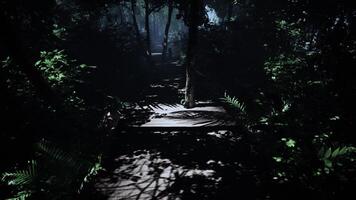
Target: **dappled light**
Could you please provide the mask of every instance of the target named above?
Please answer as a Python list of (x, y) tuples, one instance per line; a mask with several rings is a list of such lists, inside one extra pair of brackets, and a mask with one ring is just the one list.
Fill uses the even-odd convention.
[(2, 156), (0, 167), (0, 199), (9, 200), (221, 200), (233, 199), (254, 200), (293, 200), (310, 199), (333, 200), (353, 198), (356, 181), (356, 117), (356, 74), (353, 69), (356, 63), (356, 7), (352, 1), (322, 0), (127, 0), (0, 0), (0, 152)]
[[(111, 173), (109, 173), (97, 183), (96, 188), (108, 196), (108, 199), (152, 199), (156, 198), (163, 199), (181, 199), (178, 194), (173, 194), (176, 192), (181, 193), (186, 187), (188, 188), (192, 186), (185, 186), (179, 189), (178, 183), (184, 179), (191, 179), (192, 183), (190, 184), (199, 184), (199, 178), (204, 179), (213, 183), (218, 181), (218, 177), (214, 177), (214, 170), (188, 169), (173, 163), (168, 159), (162, 159), (159, 153), (153, 153), (143, 150), (138, 150), (134, 152), (132, 157), (124, 155), (114, 160), (119, 167)], [(184, 191), (187, 192), (194, 192), (194, 188), (190, 188), (191, 191)]]

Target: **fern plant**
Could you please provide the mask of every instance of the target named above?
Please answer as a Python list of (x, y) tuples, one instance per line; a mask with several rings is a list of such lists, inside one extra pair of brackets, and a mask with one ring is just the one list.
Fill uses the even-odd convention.
[(79, 194), (83, 189), (85, 184), (87, 184), (94, 176), (98, 175), (99, 172), (104, 170), (104, 169), (101, 164), (101, 156), (102, 155), (98, 156), (98, 160), (91, 166), (86, 174), (83, 179), (79, 187), (78, 192)]
[(333, 169), (334, 164), (338, 158), (344, 157), (351, 153), (355, 153), (356, 152), (356, 148), (351, 146), (342, 146), (344, 147), (330, 148), (332, 147), (326, 148), (322, 147), (319, 151), (318, 154), (320, 158), (323, 162), (325, 166), (328, 171)]
[(1, 180), (7, 183), (7, 185), (14, 186), (18, 189), (18, 191), (13, 198), (9, 198), (9, 200), (24, 200), (30, 197), (33, 193), (34, 192), (30, 189), (32, 184), (35, 182), (38, 177), (38, 175), (37, 162), (34, 160), (28, 161), (28, 165), (26, 169), (22, 170), (17, 170), (13, 172), (7, 172), (3, 173), (2, 178)]
[(32, 160), (33, 161), (29, 161), (29, 165), (27, 169), (23, 170), (18, 170), (14, 172), (5, 172), (2, 177), (2, 180), (7, 182), (8, 185), (12, 185), (19, 186), (27, 184), (29, 184), (33, 181), (37, 174), (37, 172), (36, 161)]
[[(92, 162), (77, 156), (70, 154), (66, 152), (61, 149), (54, 146), (49, 141), (43, 140), (37, 144), (40, 151), (46, 154), (50, 159), (56, 163), (60, 163), (66, 167), (71, 172), (69, 178), (70, 182), (66, 184), (71, 184), (74, 192), (80, 193), (83, 189), (86, 184), (91, 181), (93, 177), (97, 175), (100, 171), (104, 170), (101, 164), (101, 155), (97, 157), (97, 160)], [(73, 179), (72, 175), (78, 179)]]
[(32, 195), (32, 191), (31, 191), (23, 190), (25, 191), (21, 191), (17, 193), (14, 197), (6, 199), (9, 200), (25, 200), (31, 197)]
[[(81, 192), (84, 186), (103, 169), (101, 165), (101, 157), (100, 155), (96, 161), (91, 161), (84, 159), (80, 156), (70, 154), (55, 146), (51, 143), (45, 140), (41, 140), (37, 145), (39, 155), (36, 160), (29, 161), (29, 165), (23, 170), (18, 170), (14, 172), (7, 172), (2, 175), (1, 180), (10, 186), (14, 187), (15, 194), (11, 200), (24, 200), (34, 196), (35, 195), (40, 195), (42, 199), (62, 199)], [(41, 164), (37, 168), (37, 162)]]
[(61, 149), (56, 147), (48, 141), (42, 140), (37, 145), (38, 150), (48, 156), (50, 160), (60, 163), (66, 166), (79, 171), (81, 169), (86, 165), (89, 166), (89, 162), (82, 160), (80, 160), (73, 155), (70, 154), (66, 152)]
[(242, 114), (246, 114), (246, 108), (245, 104), (235, 97), (232, 97), (228, 95), (225, 93), (223, 98), (220, 99), (225, 103), (226, 103), (230, 106), (236, 109)]

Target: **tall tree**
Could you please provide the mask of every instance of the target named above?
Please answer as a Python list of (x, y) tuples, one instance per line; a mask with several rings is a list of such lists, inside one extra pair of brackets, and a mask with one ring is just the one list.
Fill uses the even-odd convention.
[(146, 37), (145, 41), (146, 39), (146, 44), (147, 52), (150, 56), (151, 54), (151, 46), (150, 29), (150, 25), (149, 21), (150, 11), (149, 0), (144, 0), (145, 8), (145, 25)]
[(169, 31), (171, 23), (171, 21), (173, 10), (173, 0), (168, 0), (168, 16), (166, 25), (164, 34), (164, 38), (162, 46), (163, 46), (162, 57), (163, 60), (165, 60), (167, 52), (169, 37)]
[(204, 1), (200, 0), (189, 1), (185, 0), (181, 0), (179, 3), (179, 8), (180, 12), (179, 17), (183, 17), (183, 19), (189, 28), (187, 49), (185, 65), (186, 69), (186, 77), (185, 96), (185, 100), (184, 107), (191, 108), (195, 106), (195, 90), (194, 86), (195, 78), (194, 74), (195, 72), (195, 60), (196, 48), (198, 37), (198, 26), (202, 24), (206, 21)]
[(150, 15), (152, 12), (156, 12), (160, 10), (164, 5), (164, 1), (162, 0), (144, 0), (145, 18), (145, 26), (146, 36), (145, 41), (146, 39), (146, 46), (147, 52), (150, 56), (151, 54), (151, 44), (150, 25)]
[(135, 31), (136, 37), (138, 42), (141, 43), (141, 38), (138, 24), (136, 14), (136, 2), (137, 4), (136, 0), (131, 0), (131, 13), (132, 17), (133, 25), (135, 29)]
[(228, 1), (227, 4), (228, 4), (227, 13), (227, 22), (230, 22), (232, 18), (233, 11), (233, 7), (234, 5), (232, 1)]
[[(141, 48), (141, 53), (145, 58), (149, 65), (154, 65), (153, 61), (152, 61), (150, 52), (149, 47), (149, 45), (145, 45), (140, 33), (140, 32), (136, 15), (137, 15), (137, 9), (136, 11), (137, 4), (137, 0), (130, 0), (131, 8), (131, 12), (134, 29), (135, 29), (136, 39), (138, 43), (138, 44)], [(149, 37), (149, 32), (148, 34), (148, 39)]]

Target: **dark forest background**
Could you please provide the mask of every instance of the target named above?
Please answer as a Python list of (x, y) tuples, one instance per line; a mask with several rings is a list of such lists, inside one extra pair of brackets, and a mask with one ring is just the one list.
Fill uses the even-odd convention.
[[(233, 116), (239, 126), (222, 143), (206, 143), (191, 160), (195, 161), (207, 151), (218, 160), (222, 160), (225, 164), (212, 166), (221, 179), (213, 183), (194, 177), (190, 180), (185, 180), (171, 193), (182, 199), (229, 199), (233, 198), (252, 199), (345, 199), (354, 196), (356, 140), (354, 136), (356, 119), (356, 87), (354, 70), (356, 58), (356, 9), (351, 0), (277, 0), (273, 1), (251, 0), (40, 0), (33, 1), (17, 0), (0, 0), (0, 143), (1, 165), (0, 199), (99, 199), (93, 185), (105, 170), (110, 156), (107, 147), (121, 128), (147, 121), (153, 101), (145, 96), (145, 89), (157, 75), (155, 68), (158, 64), (174, 62), (186, 69), (185, 76), (192, 81), (183, 87), (183, 94), (170, 98), (164, 93), (161, 98), (168, 104), (182, 103), (187, 107), (194, 107), (197, 100), (211, 100), (225, 107), (229, 114)], [(159, 143), (159, 139), (153, 137), (142, 138), (143, 143), (150, 140)], [(117, 139), (115, 146), (130, 145), (123, 140)], [(170, 155), (178, 162), (183, 158), (179, 153)], [(163, 55), (157, 60), (156, 53)]]

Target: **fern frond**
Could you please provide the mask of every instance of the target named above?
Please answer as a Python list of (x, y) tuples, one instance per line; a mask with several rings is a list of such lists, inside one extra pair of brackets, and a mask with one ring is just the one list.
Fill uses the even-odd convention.
[(87, 173), (84, 177), (79, 187), (78, 192), (79, 193), (81, 192), (84, 187), (84, 185), (90, 181), (92, 177), (96, 176), (99, 172), (100, 171), (104, 170), (104, 169), (101, 164), (101, 156), (102, 155), (98, 156), (98, 161), (94, 163), (93, 163), (92, 167), (90, 167)]
[(31, 191), (23, 190), (25, 191), (21, 191), (17, 193), (15, 197), (9, 198), (5, 200), (25, 200), (29, 198), (30, 196), (31, 198), (32, 193)]
[(33, 161), (29, 161), (29, 166), (24, 170), (18, 170), (14, 172), (5, 172), (2, 176), (2, 180), (7, 182), (8, 185), (19, 186), (28, 185), (34, 181), (37, 176), (37, 165), (36, 161), (32, 160)]
[(83, 161), (83, 162), (80, 161), (72, 155), (66, 152), (61, 149), (54, 146), (49, 142), (44, 140), (41, 140), (37, 145), (40, 150), (48, 156), (55, 161), (57, 161), (77, 170), (79, 170), (84, 167), (84, 164), (88, 164), (88, 163)]
[(246, 113), (246, 108), (245, 104), (235, 97), (232, 97), (228, 95), (225, 93), (223, 98), (220, 99), (225, 103), (226, 103), (230, 106), (237, 109), (240, 112), (244, 114)]

